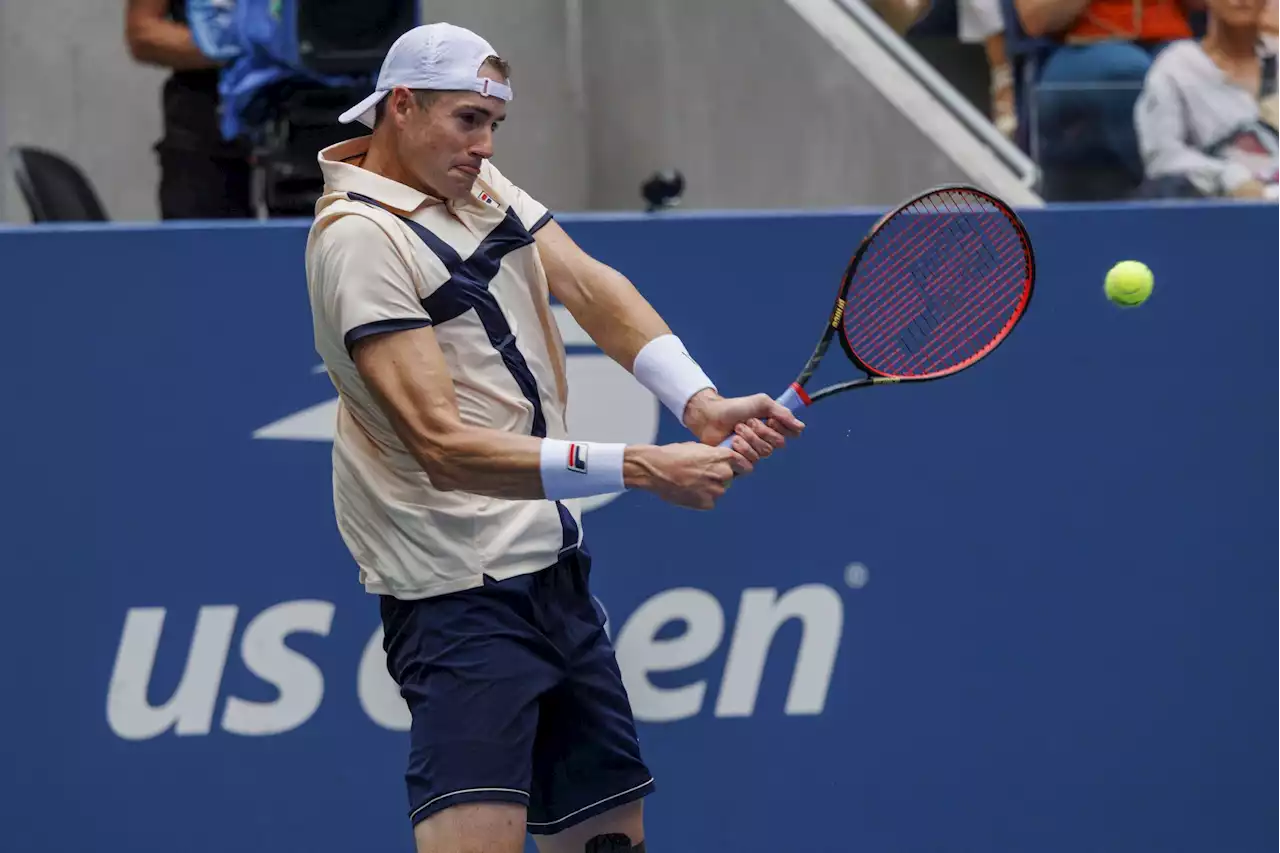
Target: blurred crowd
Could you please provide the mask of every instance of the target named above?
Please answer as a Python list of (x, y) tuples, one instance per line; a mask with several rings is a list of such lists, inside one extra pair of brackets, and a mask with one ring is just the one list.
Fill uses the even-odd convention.
[[(1024, 151), (1040, 168), (1040, 193), (1047, 201), (1196, 198), (1276, 199), (1278, 186), (1277, 101), (1277, 0), (865, 0), (908, 42), (928, 24), (950, 45), (981, 59), (981, 75), (967, 72), (968, 92), (999, 132)], [(164, 219), (307, 215), (321, 180), (313, 156), (338, 129), (329, 116), (372, 82), (333, 77), (304, 91), (249, 63), (227, 84), (235, 49), (226, 20), (237, 4), (268, 14), (275, 0), (126, 0), (124, 39), (135, 61), (168, 70), (162, 98), (163, 132), (154, 147), (160, 172), (159, 207)], [(22, 188), (31, 198), (40, 193), (28, 188), (42, 170), (49, 183), (79, 184), (81, 201), (60, 212), (52, 210), (72, 193), (50, 193), (54, 201), (30, 202), (34, 218), (93, 219), (105, 216), (73, 166), (32, 151)], [(282, 111), (287, 103), (289, 122), (273, 124), (259, 116), (257, 137), (246, 142), (243, 117)], [(352, 88), (346, 93), (334, 89), (339, 78)], [(381, 0), (384, 6), (405, 5), (404, 0)], [(382, 7), (364, 0), (376, 17)]]
[[(1277, 198), (1277, 0), (870, 0), (871, 5), (901, 34), (942, 4), (954, 4), (955, 36), (964, 45), (981, 45), (988, 77), (986, 111), (995, 127), (1032, 157), (1042, 172), (1041, 195), (1050, 200), (1149, 198)], [(172, 66), (173, 78), (166, 90), (166, 134), (158, 148), (164, 179), (165, 215), (236, 215), (244, 209), (244, 151), (219, 140), (212, 115), (217, 103), (212, 60), (204, 59), (193, 38), (182, 36), (184, 0), (132, 0), (128, 40), (137, 59)]]
[[(1276, 0), (934, 0), (954, 4), (955, 35), (962, 43), (983, 45), (990, 82), (987, 110), (993, 123), (1037, 162), (1042, 174), (1041, 195), (1050, 200), (1087, 200), (1137, 198), (1277, 198), (1277, 7)], [(903, 34), (937, 9), (914, 0), (877, 0), (878, 11)]]

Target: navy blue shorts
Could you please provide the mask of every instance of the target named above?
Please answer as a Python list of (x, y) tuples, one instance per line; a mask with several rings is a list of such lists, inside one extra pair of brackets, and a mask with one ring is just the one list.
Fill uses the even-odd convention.
[(460, 592), (408, 602), (383, 595), (381, 606), (388, 669), (412, 713), (411, 744), (406, 778), (413, 824), (458, 803), (485, 801), (513, 802), (526, 805), (529, 832), (549, 835), (652, 792), (655, 783), (641, 757), (633, 717), (601, 612), (589, 592), (590, 557), (577, 551), (548, 569)]

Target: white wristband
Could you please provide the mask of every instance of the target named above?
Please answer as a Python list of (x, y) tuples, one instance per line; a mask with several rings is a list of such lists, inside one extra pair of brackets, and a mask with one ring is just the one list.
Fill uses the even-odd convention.
[(540, 467), (544, 493), (547, 499), (558, 500), (621, 492), (626, 490), (623, 474), (624, 444), (566, 441), (555, 439), (543, 439), (541, 443)]
[(647, 343), (636, 356), (632, 373), (640, 383), (657, 396), (664, 405), (683, 423), (685, 408), (690, 398), (703, 389), (716, 387), (686, 350), (680, 339), (673, 335), (667, 334), (655, 338)]

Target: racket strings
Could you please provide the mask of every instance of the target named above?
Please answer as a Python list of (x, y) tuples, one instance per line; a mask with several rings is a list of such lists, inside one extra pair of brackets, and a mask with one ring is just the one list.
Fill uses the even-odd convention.
[[(966, 295), (962, 308), (957, 315), (965, 319), (952, 325), (948, 331), (931, 340), (932, 349), (936, 354), (932, 359), (921, 365), (922, 373), (931, 373), (948, 365), (953, 361), (971, 357), (996, 335), (1006, 320), (1006, 315), (1012, 318), (1016, 302), (1021, 296), (1021, 289), (1001, 289), (1001, 281), (994, 277), (984, 277), (984, 284)], [(1013, 250), (1017, 241), (1015, 234), (1007, 233), (1001, 237), (999, 248), (1003, 251)], [(990, 260), (995, 261), (990, 251), (979, 240), (977, 245), (982, 246)], [(973, 352), (963, 348), (967, 345), (973, 345)], [(999, 326), (994, 331), (990, 327), (998, 322)], [(952, 264), (952, 268), (961, 264)]]
[[(910, 338), (904, 333), (914, 328), (925, 337), (941, 324), (942, 320), (925, 299), (914, 288), (899, 288), (891, 291), (872, 291), (880, 300), (867, 302), (862, 313), (880, 318), (859, 331), (862, 338), (873, 342), (866, 351), (869, 357), (878, 358), (886, 354), (888, 349), (900, 341), (909, 352), (914, 352)], [(952, 255), (943, 265), (931, 270), (925, 284), (919, 285), (919, 291), (937, 303), (944, 294), (943, 284), (954, 276), (965, 263), (963, 255)], [(884, 275), (897, 277), (905, 264), (900, 262), (893, 268), (883, 271)], [(953, 313), (954, 305), (946, 304), (940, 306), (943, 315)]]
[(988, 262), (983, 272), (988, 273), (985, 286), (975, 291), (967, 301), (986, 299), (985, 305), (980, 302), (972, 318), (962, 325), (958, 324), (949, 337), (939, 338), (938, 348), (950, 343), (954, 344), (925, 366), (925, 372), (931, 372), (949, 363), (950, 359), (960, 353), (960, 347), (972, 340), (985, 341), (995, 336), (981, 334), (988, 324), (1004, 318), (1007, 312), (1011, 315), (1000, 324), (1000, 329), (1015, 316), (1016, 303), (1022, 296), (1022, 286), (1000, 289), (1006, 282), (990, 275), (991, 271), (1001, 269), (1002, 259), (1011, 257), (1020, 262), (1015, 269), (1020, 272), (1026, 267), (1022, 262), (1020, 234), (999, 210), (986, 201), (974, 205), (962, 203), (958, 205), (961, 209), (977, 207), (970, 212), (982, 213), (984, 225), (987, 217), (993, 218), (994, 227), (987, 229), (988, 237), (986, 241), (977, 233), (971, 220), (958, 218), (951, 221), (971, 239), (965, 243), (976, 247)]
[[(902, 234), (892, 235), (899, 243), (888, 253), (877, 253), (875, 260), (887, 260), (889, 266), (880, 270), (868, 269), (868, 277), (895, 280), (907, 273), (907, 268), (915, 265), (917, 269), (923, 264), (924, 244), (938, 237), (935, 226), (936, 221), (918, 217), (911, 220)], [(864, 291), (865, 300), (855, 306), (854, 314), (879, 316), (879, 321), (864, 330), (869, 337), (883, 336), (886, 326), (901, 325), (913, 305), (924, 305), (914, 288), (869, 288)], [(966, 261), (964, 254), (952, 253), (947, 261), (924, 278), (924, 283), (916, 281), (920, 290), (931, 296), (943, 289), (939, 273), (950, 273)], [(981, 239), (972, 234), (979, 246)]]
[[(917, 290), (911, 288), (869, 289), (864, 292), (865, 298), (856, 304), (855, 313), (876, 317), (877, 320), (861, 329), (862, 333), (870, 338), (882, 337), (887, 328), (901, 325), (912, 309), (926, 304)], [(885, 268), (873, 272), (874, 266), (868, 270), (868, 274), (895, 279), (907, 273), (907, 268), (913, 263), (912, 259), (921, 248), (921, 244), (934, 235), (922, 228), (916, 228), (920, 233), (899, 249), (900, 254), (889, 256), (893, 261)], [(927, 283), (919, 288), (930, 295), (929, 290), (939, 290), (937, 286), (930, 288)], [(926, 281), (936, 281), (936, 276)], [(921, 225), (918, 219), (913, 225)], [(947, 271), (945, 266), (939, 271)]]
[(1030, 289), (1028, 251), (1020, 230), (1003, 211), (980, 195), (961, 191), (945, 191), (920, 198), (883, 224), (871, 240), (850, 284), (843, 326), (846, 341), (862, 361), (874, 371), (885, 375), (920, 376), (949, 371), (977, 358), (999, 342), (1020, 313)]
[[(924, 372), (929, 373), (943, 368), (956, 361), (962, 361), (972, 357), (996, 340), (1017, 317), (1016, 307), (1021, 298), (1020, 292), (1002, 294), (975, 313), (973, 317), (962, 325), (957, 325), (949, 335), (939, 339), (938, 348), (950, 344), (949, 348), (939, 353), (930, 361), (924, 365)], [(972, 353), (966, 346), (972, 347)]]
[[(910, 226), (900, 234), (892, 235), (897, 242), (888, 256), (892, 261), (887, 269), (881, 270), (882, 276), (895, 277), (914, 264), (918, 269), (926, 259), (922, 257), (923, 244), (940, 236), (937, 231), (937, 219), (916, 217), (909, 220)], [(958, 242), (957, 237), (968, 236), (974, 237), (979, 247), (985, 249), (970, 227), (961, 231), (953, 226), (951, 233), (952, 242)], [(928, 278), (919, 287), (925, 291), (942, 289), (936, 275)], [(936, 272), (947, 271), (962, 263), (962, 256), (952, 255), (949, 262), (943, 267), (934, 269)], [(866, 294), (873, 299), (884, 291), (869, 289)], [(905, 289), (890, 292), (909, 295), (912, 291)], [(904, 235), (911, 235), (909, 240), (903, 241)], [(931, 209), (930, 213), (943, 213)]]
[(974, 350), (980, 348), (979, 339), (992, 336), (991, 326), (1006, 314), (1011, 314), (1017, 300), (1017, 293), (1000, 299), (994, 286), (988, 286), (971, 294), (964, 302), (941, 318), (921, 302), (913, 318), (910, 311), (903, 312), (887, 325), (892, 328), (875, 330), (866, 343), (861, 344), (867, 359), (901, 374), (924, 374), (945, 367), (948, 361), (971, 355), (963, 346), (970, 343)]

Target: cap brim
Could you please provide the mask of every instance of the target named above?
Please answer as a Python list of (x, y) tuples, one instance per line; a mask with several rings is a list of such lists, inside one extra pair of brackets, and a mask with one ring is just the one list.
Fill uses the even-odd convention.
[(374, 125), (375, 113), (375, 107), (386, 95), (387, 91), (375, 91), (357, 104), (340, 115), (338, 121), (343, 124), (348, 124), (356, 120), (372, 129)]

